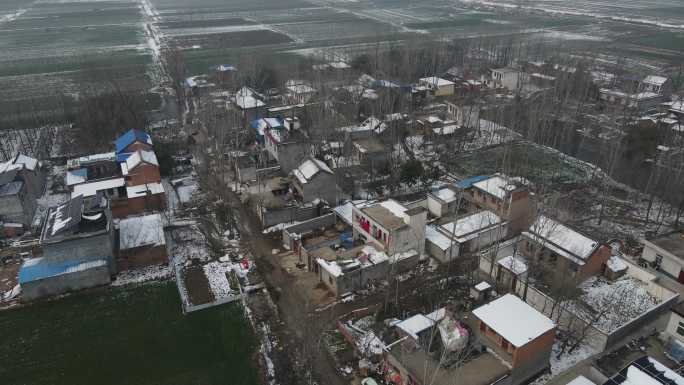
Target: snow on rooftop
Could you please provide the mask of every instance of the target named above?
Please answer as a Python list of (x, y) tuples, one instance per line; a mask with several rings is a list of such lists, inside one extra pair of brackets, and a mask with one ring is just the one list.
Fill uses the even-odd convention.
[(484, 281), (483, 281), (474, 286), (474, 287), (476, 290), (481, 292), (487, 290), (491, 288), (491, 285), (488, 283)]
[(420, 81), (421, 83), (428, 84), (433, 86), (440, 87), (452, 85), (456, 83), (437, 77), (432, 76), (434, 77), (429, 77), (421, 78)]
[(507, 256), (498, 261), (497, 260), (497, 264), (503, 267), (512, 272), (516, 275), (524, 274), (528, 269), (526, 262), (522, 258), (514, 256)]
[(342, 275), (343, 273), (341, 267), (334, 261), (327, 261), (323, 259), (317, 257), (316, 261), (320, 267), (327, 271), (328, 273), (334, 277), (338, 277)]
[(322, 171), (327, 173), (332, 174), (331, 169), (322, 161), (318, 159), (314, 158), (309, 158), (297, 167), (293, 172), (293, 173), (302, 184), (308, 183), (318, 172)]
[(609, 269), (614, 272), (619, 272), (627, 270), (628, 267), (626, 263), (620, 259), (620, 257), (613, 255), (607, 260), (606, 264)]
[(413, 338), (418, 340), (418, 335), (422, 332), (434, 326), (435, 322), (431, 319), (422, 314), (417, 314), (396, 324), (396, 327), (402, 330)]
[(666, 77), (654, 75), (648, 75), (643, 81), (643, 83), (645, 83), (659, 86), (662, 85), (667, 82), (668, 79)]
[(18, 154), (14, 162), (14, 164), (23, 164), (26, 168), (27, 169), (32, 171), (35, 170), (38, 165), (38, 160), (34, 158), (26, 156), (27, 155), (22, 154)]
[(244, 87), (238, 91), (235, 96), (235, 101), (236, 105), (242, 109), (249, 109), (261, 107), (265, 106), (265, 103), (255, 97), (255, 92), (246, 87)]
[(81, 169), (66, 171), (66, 185), (69, 186), (87, 182), (87, 169), (81, 167)]
[(369, 204), (369, 201), (365, 200), (358, 200), (354, 201), (350, 201), (343, 204), (334, 208), (333, 211), (343, 220), (348, 224), (352, 226), (352, 218), (353, 220), (352, 211), (352, 207), (355, 206), (359, 208), (363, 208)]
[(432, 115), (430, 116), (428, 116), (426, 120), (430, 123), (432, 124), (444, 122), (439, 117)]
[(158, 246), (166, 244), (164, 234), (162, 218), (160, 214), (154, 214), (137, 217), (130, 217), (123, 219), (119, 222), (120, 236), (120, 249), (124, 250), (144, 246)]
[(146, 196), (148, 192), (152, 195), (160, 194), (165, 192), (163, 185), (160, 183), (149, 183), (135, 186), (129, 186), (126, 188), (127, 198), (134, 198), (142, 196)]
[(440, 199), (447, 203), (450, 203), (456, 200), (456, 193), (448, 187), (444, 187), (432, 193)]
[(389, 199), (378, 203), (383, 207), (388, 210), (394, 215), (399, 218), (406, 219), (406, 214), (407, 208), (402, 205), (393, 199)]
[(472, 313), (479, 319), (498, 334), (515, 346), (519, 348), (525, 345), (538, 337), (555, 328), (554, 322), (513, 294), (507, 294), (499, 298), (472, 311)]
[(133, 169), (143, 162), (157, 166), (159, 165), (156, 155), (153, 151), (139, 150), (127, 157), (125, 162), (128, 171)]
[(473, 186), (494, 196), (500, 199), (504, 199), (507, 193), (515, 188), (514, 184), (510, 183), (509, 178), (502, 176), (497, 174), (490, 177), (490, 178), (474, 183)]
[(446, 223), (441, 226), (443, 230), (446, 234), (452, 234), (457, 238), (465, 238), (463, 239), (458, 239), (459, 242), (463, 242), (476, 236), (478, 232), (486, 229), (502, 222), (501, 217), (490, 211), (484, 210), (459, 219), (454, 222)]
[(451, 241), (449, 237), (448, 237), (438, 230), (436, 226), (432, 225), (427, 225), (425, 235), (426, 239), (443, 251), (447, 250), (451, 245)]
[(554, 250), (561, 255), (571, 259), (579, 259), (581, 263), (587, 260), (589, 257), (599, 245), (598, 242), (544, 215), (540, 215), (535, 222), (529, 229), (529, 233), (524, 233), (547, 248)]
[(72, 197), (77, 197), (75, 196), (81, 195), (85, 197), (94, 196), (100, 191), (121, 187), (125, 185), (125, 178), (114, 178), (90, 183), (86, 183), (75, 185)]

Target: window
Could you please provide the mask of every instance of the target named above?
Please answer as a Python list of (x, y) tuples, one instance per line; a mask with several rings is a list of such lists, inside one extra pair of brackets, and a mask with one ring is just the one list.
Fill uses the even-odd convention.
[(681, 335), (679, 336), (684, 336), (684, 322), (679, 321), (677, 328), (677, 334)]
[(501, 347), (505, 350), (507, 351), (509, 347), (509, 342), (506, 340), (502, 338), (501, 343)]

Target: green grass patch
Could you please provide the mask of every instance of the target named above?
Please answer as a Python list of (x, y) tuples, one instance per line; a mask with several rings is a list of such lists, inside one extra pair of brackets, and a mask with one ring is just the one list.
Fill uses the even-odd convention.
[(255, 342), (249, 325), (238, 305), (218, 307), (182, 316), (177, 290), (173, 282), (129, 288), (110, 288), (31, 305), (20, 309), (5, 311), (0, 314), (0, 326), (4, 332), (0, 337), (0, 376), (3, 384), (234, 384), (259, 384), (259, 377), (253, 362)]
[(521, 176), (537, 184), (550, 183), (577, 183), (586, 179), (586, 175), (583, 170), (573, 167), (564, 161), (559, 153), (548, 149), (544, 151), (542, 147), (527, 143), (517, 143), (517, 144), (498, 146), (481, 151), (477, 151), (458, 158), (450, 163), (451, 170), (462, 176), (487, 175), (502, 172), (512, 176)]

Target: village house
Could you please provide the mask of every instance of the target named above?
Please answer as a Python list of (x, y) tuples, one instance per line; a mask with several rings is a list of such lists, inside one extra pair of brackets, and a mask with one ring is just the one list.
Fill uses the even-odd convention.
[(444, 264), (453, 258), (472, 253), (503, 239), (507, 234), (507, 223), (491, 211), (481, 211), (438, 226), (434, 225), (428, 225), (426, 231), (426, 253)]
[(559, 222), (544, 215), (540, 215), (527, 231), (522, 233), (519, 250), (530, 260), (541, 264), (551, 271), (561, 276), (575, 278), (581, 280), (603, 273), (606, 263), (611, 256), (611, 249), (606, 245), (601, 244), (597, 241)]
[(377, 170), (388, 164), (388, 152), (384, 144), (380, 140), (375, 137), (370, 137), (366, 138), (357, 139), (353, 141), (353, 155), (360, 164), (365, 165), (370, 170)]
[(126, 182), (126, 186), (135, 186), (154, 183), (161, 183), (161, 178), (158, 161), (154, 152), (147, 150), (136, 150), (127, 157), (125, 161), (120, 164), (122, 174)]
[(7, 162), (0, 163), (0, 220), (2, 233), (8, 236), (20, 235), (26, 229), (30, 227), (37, 207), (36, 201), (42, 193), (45, 180), (45, 175), (37, 160), (19, 153)]
[(477, 105), (468, 105), (458, 104), (451, 102), (446, 102), (447, 108), (447, 113), (449, 118), (454, 120), (458, 126), (469, 128), (479, 128), (480, 112), (480, 107)]
[(507, 256), (498, 260), (494, 268), (493, 277), (497, 284), (497, 290), (515, 293), (520, 284), (527, 283), (528, 271), (527, 264), (523, 257), (516, 254)]
[(286, 90), (290, 103), (297, 104), (305, 104), (314, 96), (317, 91), (307, 82), (302, 80), (288, 80), (285, 85)]
[(61, 205), (50, 208), (47, 214), (47, 219), (40, 236), (40, 244), (42, 248), (42, 257), (25, 261), (19, 272), (19, 280), (22, 287), (22, 297), (25, 301), (109, 283), (111, 274), (115, 273), (114, 252), (114, 232), (108, 207), (99, 205), (91, 205), (84, 201), (83, 196), (77, 196)]
[(320, 281), (336, 296), (338, 296), (366, 288), (368, 283), (374, 281), (378, 282), (387, 278), (389, 270), (389, 258), (386, 253), (378, 250), (371, 245), (364, 245), (350, 250), (332, 259), (318, 258), (316, 260), (318, 276)]
[(360, 240), (364, 243), (370, 243), (391, 256), (401, 253), (412, 251), (419, 255), (425, 251), (425, 234), (427, 211), (423, 207), (408, 208), (391, 199), (370, 205), (352, 206), (353, 239)]
[[(398, 322), (394, 326), (396, 338), (393, 342), (382, 346), (382, 350), (386, 351), (383, 365), (385, 369), (385, 380), (389, 383), (400, 385), (511, 385), (509, 378), (510, 367), (495, 355), (486, 350), (455, 315), (444, 307), (427, 314), (416, 314)], [(467, 356), (468, 360), (462, 360), (462, 356)]]
[(665, 97), (663, 95), (648, 91), (633, 93), (624, 92), (620, 90), (601, 88), (599, 91), (599, 96), (601, 100), (609, 104), (621, 106), (640, 111), (647, 111), (656, 108), (665, 101)]
[(663, 333), (665, 338), (669, 339), (671, 341), (676, 340), (684, 349), (684, 302), (680, 302), (680, 303), (674, 306), (670, 309), (670, 313)]
[(260, 117), (265, 116), (266, 112), (266, 105), (263, 101), (259, 99), (257, 93), (253, 90), (247, 87), (244, 87), (237, 91), (234, 97), (234, 102), (238, 109), (244, 122), (249, 122)]
[(115, 147), (115, 152), (119, 161), (124, 159), (128, 156), (123, 154), (130, 154), (139, 150), (152, 151), (153, 142), (149, 134), (141, 130), (135, 129), (131, 129), (116, 139), (114, 143)]
[(454, 94), (454, 87), (455, 83), (451, 81), (437, 77), (433, 76), (434, 77), (427, 77), (419, 79), (419, 85), (425, 87), (431, 91), (434, 96), (449, 96)]
[(117, 156), (116, 152), (110, 152), (106, 153), (94, 154), (67, 160), (67, 169), (65, 179), (66, 186), (73, 192), (76, 185), (90, 182), (94, 182), (109, 179), (113, 179), (121, 177), (121, 172), (120, 167), (117, 161)]
[(491, 176), (479, 176), (467, 179), (457, 183), (456, 187), (463, 191), (464, 196), (472, 208), (492, 211), (509, 222), (509, 235), (514, 235), (527, 228), (534, 218), (534, 207), (532, 197), (527, 182), (521, 178), (514, 178), (501, 174), (495, 174)]
[(495, 69), (491, 69), (492, 85), (495, 87), (500, 87), (508, 89), (510, 91), (515, 92), (522, 88), (525, 82), (526, 74), (519, 70), (514, 68), (508, 67), (503, 68)]
[(640, 87), (640, 92), (648, 92), (653, 93), (664, 96), (665, 98), (669, 98), (672, 94), (673, 88), (673, 83), (671, 78), (664, 76), (653, 75), (649, 75), (644, 78), (641, 82)]
[(438, 218), (454, 213), (458, 210), (458, 206), (461, 202), (456, 191), (450, 187), (446, 186), (434, 191), (428, 192), (426, 200), (427, 208), (431, 215)]
[(151, 214), (151, 215), (128, 217), (119, 221), (119, 252), (116, 264), (117, 270), (121, 271), (143, 267), (151, 265), (168, 263), (168, 256), (165, 238), (162, 218), (160, 214)]
[(473, 318), (469, 320), (474, 331), (486, 346), (496, 352), (496, 355), (508, 363), (511, 368), (509, 380), (511, 385), (524, 383), (541, 372), (549, 368), (549, 361), (555, 338), (555, 332), (556, 328), (553, 321), (514, 295), (507, 294), (471, 311)]
[(630, 364), (618, 372), (601, 385), (675, 385), (684, 384), (684, 377), (655, 359), (649, 356), (644, 356), (631, 362)]
[(298, 198), (305, 202), (311, 202), (317, 199), (323, 200), (329, 204), (336, 205), (338, 198), (338, 192), (335, 175), (325, 162), (310, 156), (292, 171), (292, 186)]
[(641, 259), (649, 263), (651, 267), (684, 284), (684, 232), (680, 231), (675, 231), (668, 233), (642, 239), (641, 242), (644, 247), (642, 252)]
[[(266, 149), (273, 159), (279, 163), (283, 173), (288, 174), (310, 155), (310, 146), (306, 137), (300, 130), (296, 130), (284, 123), (277, 126), (269, 123), (268, 127), (264, 131), (264, 144)], [(274, 118), (266, 118), (271, 122)]]

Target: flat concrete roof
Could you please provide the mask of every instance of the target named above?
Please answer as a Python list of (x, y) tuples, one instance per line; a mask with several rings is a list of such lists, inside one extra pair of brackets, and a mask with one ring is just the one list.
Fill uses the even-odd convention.
[(397, 217), (394, 213), (380, 204), (375, 205), (363, 208), (362, 211), (376, 221), (382, 226), (391, 231), (399, 229), (407, 225), (402, 218)]

